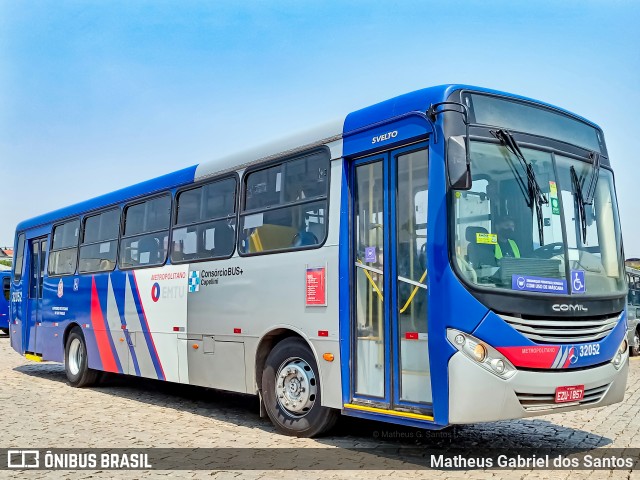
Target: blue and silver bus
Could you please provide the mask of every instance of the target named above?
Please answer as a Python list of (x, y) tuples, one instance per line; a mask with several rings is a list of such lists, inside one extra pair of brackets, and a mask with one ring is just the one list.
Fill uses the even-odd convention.
[(351, 113), (338, 121), (267, 146), (202, 163), (28, 220), (17, 225), (11, 299), (11, 345), (31, 360), (63, 362), (70, 386), (90, 386), (103, 371), (259, 395), (261, 409), (283, 433), (311, 437), (329, 429), (339, 414), (435, 429), (449, 425), (510, 419), (608, 405), (623, 399), (628, 369), (625, 272), (614, 179), (602, 131), (596, 124), (562, 109), (517, 95), (464, 85), (443, 85), (412, 92)]

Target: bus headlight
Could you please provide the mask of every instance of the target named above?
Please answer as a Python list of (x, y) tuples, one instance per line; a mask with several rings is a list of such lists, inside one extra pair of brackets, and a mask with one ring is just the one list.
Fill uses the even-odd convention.
[(453, 329), (447, 329), (447, 338), (455, 348), (476, 362), (478, 365), (503, 379), (508, 379), (516, 373), (516, 369), (510, 361), (499, 352), (488, 344), (469, 334)]
[(496, 372), (500, 374), (504, 372), (506, 367), (504, 361), (500, 359), (497, 359), (492, 362), (492, 366)]
[(616, 369), (620, 369), (625, 362), (628, 355), (628, 344), (626, 339), (624, 339), (617, 350), (616, 354), (612, 360), (612, 363)]
[(482, 343), (478, 343), (475, 347), (473, 352), (474, 358), (477, 362), (482, 362), (486, 359), (487, 355), (487, 350)]

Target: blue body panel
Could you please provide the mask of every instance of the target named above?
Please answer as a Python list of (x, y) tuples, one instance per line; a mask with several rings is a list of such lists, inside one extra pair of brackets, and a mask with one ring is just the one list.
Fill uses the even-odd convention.
[[(31, 239), (46, 237), (50, 239), (53, 224), (67, 218), (82, 215), (95, 210), (116, 205), (122, 206), (126, 203), (140, 197), (162, 191), (169, 190), (173, 192), (178, 188), (194, 181), (196, 165), (162, 176), (21, 222), (17, 228), (17, 232), (25, 232), (27, 241), (23, 262), (24, 270), (20, 281), (12, 284), (12, 293), (17, 301), (11, 302), (11, 316), (14, 320), (14, 325), (11, 330), (11, 346), (20, 353), (31, 352), (41, 354), (46, 359), (60, 362), (64, 361), (64, 345), (62, 340), (66, 330), (71, 325), (87, 325), (83, 329), (90, 360), (90, 367), (100, 370), (105, 370), (99, 351), (96, 336), (92, 326), (91, 310), (92, 304), (92, 281), (97, 281), (99, 297), (102, 312), (106, 311), (106, 287), (109, 276), (113, 276), (112, 284), (121, 286), (114, 293), (121, 306), (124, 295), (125, 277), (128, 273), (117, 270), (111, 273), (57, 277), (51, 277), (45, 272), (43, 283), (43, 296), (40, 302), (40, 313), (37, 331), (29, 310), (34, 301), (29, 299), (29, 272), (27, 267), (31, 262), (30, 254), (28, 246)], [(114, 360), (117, 371), (124, 372), (124, 366), (120, 364), (116, 355)], [(61, 298), (57, 295), (60, 280), (64, 294)], [(113, 342), (109, 336), (108, 340), (113, 351)], [(32, 335), (36, 335), (35, 345)]]
[[(340, 310), (342, 370), (343, 381), (342, 390), (344, 403), (349, 403), (354, 399), (349, 383), (354, 359), (350, 355), (351, 342), (350, 281), (351, 270), (349, 229), (350, 225), (349, 209), (344, 206), (350, 200), (347, 190), (350, 158), (357, 158), (429, 138), (428, 240), (427, 255), (429, 274), (427, 278), (429, 297), (428, 319), (429, 331), (428, 341), (432, 387), (434, 423), (396, 418), (385, 420), (408, 425), (420, 424), (423, 428), (441, 428), (449, 423), (449, 401), (448, 362), (456, 351), (446, 338), (446, 329), (451, 328), (474, 334), (494, 347), (534, 345), (531, 341), (512, 328), (470, 294), (452, 269), (449, 258), (447, 187), (445, 161), (445, 144), (441, 116), (434, 124), (424, 115), (431, 104), (445, 101), (456, 90), (470, 90), (505, 96), (544, 105), (574, 117), (598, 128), (595, 124), (570, 112), (542, 102), (493, 90), (463, 85), (442, 85), (406, 94), (349, 114), (345, 120), (343, 153), (347, 161), (343, 175), (340, 249)], [(616, 328), (605, 338), (600, 341), (599, 355), (582, 357), (568, 368), (577, 368), (600, 364), (611, 360), (624, 336), (625, 322), (623, 317)], [(377, 419), (385, 416), (374, 413), (349, 410), (348, 415)]]
[[(471, 333), (478, 338), (498, 349), (502, 347), (523, 347), (540, 345), (530, 340), (505, 322), (496, 313), (490, 312), (477, 328)], [(597, 346), (597, 353), (583, 356), (579, 355), (579, 345), (563, 344), (562, 348), (569, 349), (574, 348), (576, 352), (576, 361), (564, 368), (583, 368), (598, 365), (611, 360), (614, 356), (620, 344), (627, 334), (626, 312), (623, 312), (620, 319), (615, 327), (606, 337), (599, 341), (589, 343)], [(550, 364), (547, 368), (551, 368)]]

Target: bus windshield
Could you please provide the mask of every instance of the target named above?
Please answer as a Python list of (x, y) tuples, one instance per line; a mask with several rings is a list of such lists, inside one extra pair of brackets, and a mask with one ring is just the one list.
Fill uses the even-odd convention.
[[(454, 192), (453, 217), (455, 234), (454, 247), (455, 264), (463, 278), (480, 287), (525, 292), (557, 294), (606, 295), (624, 292), (625, 286), (620, 248), (620, 231), (612, 173), (605, 169), (593, 170), (591, 163), (530, 148), (521, 149), (527, 162), (531, 165), (546, 202), (540, 206), (541, 214), (537, 215), (535, 201), (530, 192), (526, 168), (504, 145), (473, 140), (470, 144), (472, 171), (472, 189)], [(591, 179), (592, 175), (598, 175), (594, 198), (590, 205), (579, 201)]]

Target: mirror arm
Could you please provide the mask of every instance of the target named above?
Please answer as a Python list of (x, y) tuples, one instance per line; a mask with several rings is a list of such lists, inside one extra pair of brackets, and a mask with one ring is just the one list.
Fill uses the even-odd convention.
[[(465, 160), (468, 173), (470, 170), (470, 138), (468, 114), (468, 110), (467, 106), (459, 102), (446, 101), (444, 102), (432, 103), (426, 113), (427, 117), (433, 122), (435, 127), (436, 116), (446, 112), (452, 112), (461, 114), (465, 128)], [(458, 107), (458, 109), (452, 107)]]

